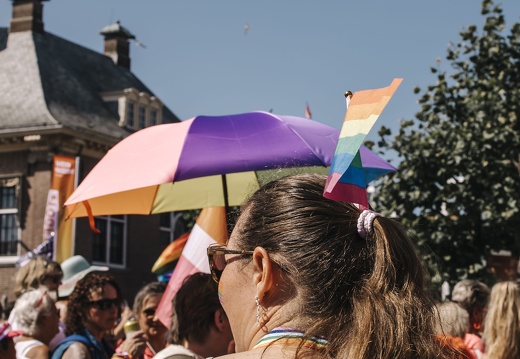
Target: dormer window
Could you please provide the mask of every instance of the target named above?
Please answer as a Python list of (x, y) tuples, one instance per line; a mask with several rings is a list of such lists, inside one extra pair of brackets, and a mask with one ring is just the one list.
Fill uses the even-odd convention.
[(145, 107), (142, 105), (140, 105), (139, 110), (139, 114), (138, 129), (142, 129), (146, 127), (146, 107)]
[(156, 125), (157, 123), (157, 110), (153, 109), (151, 109), (150, 112), (150, 121), (149, 125), (152, 126)]
[(134, 111), (135, 105), (132, 101), (127, 101), (126, 106), (126, 126), (130, 128), (134, 128), (135, 119), (135, 115)]
[[(119, 117), (119, 125), (127, 128), (131, 130), (137, 130), (162, 123), (162, 116), (163, 104), (159, 99), (145, 92), (140, 92), (134, 88), (130, 88), (120, 92), (104, 93), (100, 95), (107, 104), (108, 108), (113, 112), (117, 107), (117, 114), (114, 114)], [(117, 102), (117, 106), (113, 105)]]

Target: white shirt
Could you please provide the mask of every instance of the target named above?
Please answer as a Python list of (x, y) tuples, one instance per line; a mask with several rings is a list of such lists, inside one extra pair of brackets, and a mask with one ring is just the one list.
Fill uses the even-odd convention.
[(191, 356), (194, 358), (199, 359), (204, 359), (204, 358), (194, 353), (188, 349), (180, 345), (170, 345), (165, 348), (157, 353), (154, 357), (154, 359), (167, 359), (169, 356), (177, 354), (181, 354)]
[(37, 340), (33, 339), (31, 340), (24, 340), (16, 342), (15, 346), (16, 354), (16, 358), (19, 359), (28, 359), (26, 355), (29, 351), (35, 347), (39, 346), (44, 345), (43, 343)]

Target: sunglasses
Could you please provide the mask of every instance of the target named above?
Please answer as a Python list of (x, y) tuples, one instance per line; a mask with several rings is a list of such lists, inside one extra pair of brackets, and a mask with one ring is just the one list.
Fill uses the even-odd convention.
[(154, 316), (155, 316), (156, 310), (154, 309), (146, 309), (141, 312), (147, 317)]
[[(211, 273), (214, 281), (218, 283), (221, 277), (222, 273), (227, 265), (235, 260), (241, 259), (245, 256), (250, 256), (254, 253), (253, 251), (239, 250), (232, 250), (226, 249), (226, 247), (222, 245), (212, 245), (207, 248), (207, 252)], [(226, 260), (225, 255), (228, 254), (237, 254), (241, 256), (236, 257)]]
[(93, 306), (100, 310), (108, 310), (115, 306), (116, 308), (120, 308), (121, 304), (121, 303), (120, 299), (117, 298), (113, 299), (103, 299), (95, 301), (90, 301), (86, 304)]

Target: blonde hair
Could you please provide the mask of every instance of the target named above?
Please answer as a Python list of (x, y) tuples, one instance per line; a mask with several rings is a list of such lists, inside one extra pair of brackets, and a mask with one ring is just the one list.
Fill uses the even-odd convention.
[(494, 285), (491, 291), (491, 296), (489, 304), (489, 310), (486, 317), (483, 336), (486, 347), (487, 356), (492, 359), (511, 359), (520, 358), (520, 285), (514, 282), (502, 282)]
[(36, 289), (41, 286), (45, 275), (57, 269), (60, 272), (62, 272), (61, 267), (58, 263), (50, 260), (42, 256), (36, 256), (23, 266), (17, 270), (15, 278), (15, 286), (14, 291), (17, 298), (22, 294), (29, 289)]

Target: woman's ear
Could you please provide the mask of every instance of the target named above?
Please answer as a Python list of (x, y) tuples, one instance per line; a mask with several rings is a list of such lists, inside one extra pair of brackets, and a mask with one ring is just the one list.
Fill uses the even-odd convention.
[(264, 248), (260, 247), (255, 247), (253, 254), (253, 260), (254, 272), (253, 277), (254, 283), (257, 288), (257, 296), (261, 302), (265, 296), (266, 297), (273, 288), (275, 282), (273, 270), (274, 269), (268, 253)]
[(221, 332), (225, 330), (227, 328), (229, 328), (229, 322), (226, 314), (225, 313), (223, 309), (219, 308), (214, 313), (214, 323), (216, 328)]

